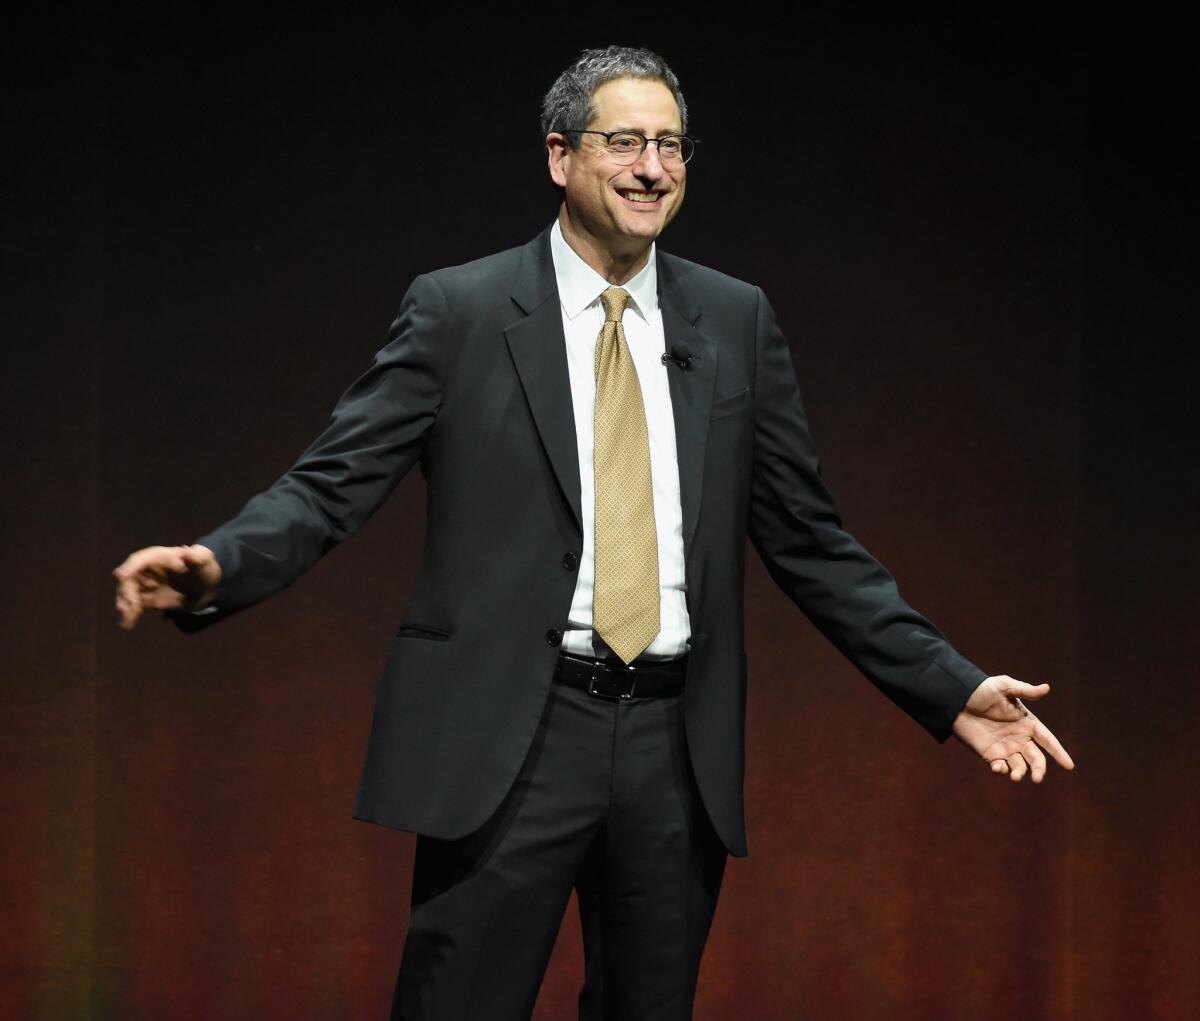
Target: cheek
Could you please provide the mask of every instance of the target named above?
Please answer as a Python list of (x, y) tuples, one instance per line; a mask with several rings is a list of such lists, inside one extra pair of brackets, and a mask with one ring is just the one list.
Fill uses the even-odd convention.
[(674, 200), (671, 209), (671, 214), (674, 215), (682, 204), (685, 196), (686, 188), (686, 178), (679, 181), (678, 185), (672, 197)]

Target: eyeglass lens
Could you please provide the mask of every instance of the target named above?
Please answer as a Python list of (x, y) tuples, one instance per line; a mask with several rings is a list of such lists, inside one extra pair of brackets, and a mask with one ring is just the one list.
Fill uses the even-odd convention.
[(659, 161), (666, 164), (686, 163), (691, 156), (694, 149), (693, 141), (686, 136), (665, 136), (661, 138), (648, 140), (635, 133), (620, 133), (611, 136), (606, 147), (614, 160), (619, 163), (632, 163), (637, 161), (648, 144), (657, 145)]

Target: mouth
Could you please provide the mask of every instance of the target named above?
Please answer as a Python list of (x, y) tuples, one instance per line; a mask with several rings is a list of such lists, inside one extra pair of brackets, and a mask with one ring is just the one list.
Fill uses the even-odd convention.
[(619, 188), (616, 192), (630, 204), (645, 209), (652, 209), (657, 207), (666, 192), (660, 191), (646, 191), (623, 188)]

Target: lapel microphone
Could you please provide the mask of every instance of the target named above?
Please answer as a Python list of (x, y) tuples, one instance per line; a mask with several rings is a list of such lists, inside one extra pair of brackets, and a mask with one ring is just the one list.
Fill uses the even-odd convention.
[(661, 359), (662, 364), (672, 363), (686, 371), (691, 369), (693, 361), (700, 361), (700, 356), (692, 354), (689, 348), (682, 344), (673, 344), (668, 353), (664, 353)]

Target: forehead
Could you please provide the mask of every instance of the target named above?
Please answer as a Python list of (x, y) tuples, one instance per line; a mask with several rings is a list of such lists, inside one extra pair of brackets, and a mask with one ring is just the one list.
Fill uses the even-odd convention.
[(678, 107), (669, 88), (662, 81), (634, 78), (619, 78), (604, 83), (595, 90), (592, 101), (595, 113), (592, 125), (601, 129), (630, 128), (649, 135), (680, 130), (680, 119)]

